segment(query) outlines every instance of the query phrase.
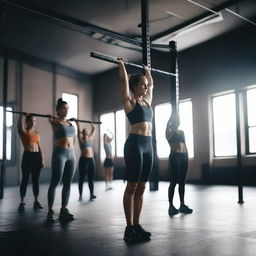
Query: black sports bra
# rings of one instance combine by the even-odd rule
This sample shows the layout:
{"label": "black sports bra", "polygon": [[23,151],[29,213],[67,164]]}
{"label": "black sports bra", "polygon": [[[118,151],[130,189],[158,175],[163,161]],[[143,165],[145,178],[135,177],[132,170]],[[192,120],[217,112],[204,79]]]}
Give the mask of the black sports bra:
{"label": "black sports bra", "polygon": [[174,133],[168,141],[170,143],[185,143],[185,141],[184,132],[182,131],[178,131]]}
{"label": "black sports bra", "polygon": [[127,117],[131,125],[142,122],[149,121],[147,122],[152,122],[153,116],[153,112],[152,108],[148,105],[149,106],[145,107],[141,105],[136,101],[136,105],[135,105],[134,109],[127,114]]}

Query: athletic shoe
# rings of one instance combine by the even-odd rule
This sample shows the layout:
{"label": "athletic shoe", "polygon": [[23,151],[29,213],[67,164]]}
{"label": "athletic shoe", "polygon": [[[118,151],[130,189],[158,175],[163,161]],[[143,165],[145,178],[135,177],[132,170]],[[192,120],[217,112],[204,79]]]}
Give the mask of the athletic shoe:
{"label": "athletic shoe", "polygon": [[180,212],[186,214],[190,214],[194,211],[193,210],[189,208],[189,207],[185,205],[181,205],[179,209]]}
{"label": "athletic shoe", "polygon": [[168,211],[169,215],[173,216],[179,213],[179,210],[174,207],[175,206],[170,206]]}
{"label": "athletic shoe", "polygon": [[47,221],[49,222],[53,222],[57,219],[55,219],[54,211],[53,210],[49,210],[47,214]]}
{"label": "athletic shoe", "polygon": [[59,216],[59,220],[64,221],[69,221],[74,220],[74,218],[73,214],[69,213],[69,211],[66,207],[65,209],[61,209]]}
{"label": "athletic shoe", "polygon": [[37,210],[45,208],[40,204],[40,202],[39,201],[35,201],[33,205],[34,210]]}
{"label": "athletic shoe", "polygon": [[150,240],[150,237],[143,236],[138,233],[135,232],[132,226],[127,226],[125,230],[124,237],[123,239],[127,242],[133,242],[133,243],[135,242],[146,241]]}
{"label": "athletic shoe", "polygon": [[147,231],[139,224],[133,226],[133,230],[137,233],[143,236],[150,237],[151,235],[151,233]]}
{"label": "athletic shoe", "polygon": [[96,196],[92,194],[91,196],[90,194],[90,200],[96,199]]}
{"label": "athletic shoe", "polygon": [[21,213],[25,211],[25,203],[20,203],[18,209],[19,212]]}

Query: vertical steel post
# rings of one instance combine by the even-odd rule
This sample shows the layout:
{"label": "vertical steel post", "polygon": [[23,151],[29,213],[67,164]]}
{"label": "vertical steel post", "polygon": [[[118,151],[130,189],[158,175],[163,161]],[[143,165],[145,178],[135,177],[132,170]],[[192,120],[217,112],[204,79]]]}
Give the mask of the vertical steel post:
{"label": "vertical steel post", "polygon": [[176,74],[176,78],[175,76],[171,76],[170,79],[170,102],[172,106],[172,113],[179,113],[179,81],[178,70],[177,51],[177,46],[175,41],[173,41],[169,42],[169,43],[171,67],[171,72]]}
{"label": "vertical steel post", "polygon": [[3,75],[3,125],[2,123],[3,127],[3,156],[1,165],[0,184],[0,199],[3,199],[4,195],[4,183],[5,179],[6,161],[6,116],[7,100],[8,82],[8,59],[6,53],[4,55]]}
{"label": "vertical steel post", "polygon": [[151,44],[150,40],[149,21],[149,5],[148,0],[141,0],[141,15],[142,33],[142,52],[143,64],[149,66],[147,67],[151,67],[151,57],[150,48],[151,50],[150,44]]}
{"label": "vertical steel post", "polygon": [[236,129],[237,147],[237,172],[238,190],[238,202],[239,204],[243,204],[244,203],[243,198],[243,194],[242,175],[242,166],[241,147],[241,130],[240,111],[240,94],[238,90],[235,95],[236,95]]}
{"label": "vertical steel post", "polygon": [[[151,67],[151,51],[150,53],[151,47],[150,37],[149,20],[149,5],[148,0],[141,0],[141,14],[142,34],[142,44],[143,64],[149,66],[147,67]],[[154,191],[158,190],[158,179],[159,161],[156,152],[156,144],[155,123],[153,119],[153,124],[152,139],[154,155],[154,162],[150,177],[150,191]]]}

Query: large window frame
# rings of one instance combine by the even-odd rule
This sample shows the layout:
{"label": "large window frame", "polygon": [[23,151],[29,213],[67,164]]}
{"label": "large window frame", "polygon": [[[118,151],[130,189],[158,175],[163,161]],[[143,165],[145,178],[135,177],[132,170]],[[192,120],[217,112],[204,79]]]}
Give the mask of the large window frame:
{"label": "large window frame", "polygon": [[[212,129],[213,147],[213,157],[216,158],[232,158],[236,157],[237,153],[236,128],[236,118],[237,120],[236,111],[236,103],[237,105],[236,98],[236,94],[234,91],[230,91],[224,93],[218,94],[211,96],[211,101],[212,119]],[[221,97],[229,96],[229,95],[234,97],[234,108],[232,108],[234,111],[234,115],[235,119],[233,127],[235,127],[235,130],[233,135],[234,137],[234,149],[233,147],[234,152],[235,153],[223,155],[225,154],[219,155],[221,154],[216,154],[216,143],[215,138],[216,134],[215,123],[214,116],[215,118],[214,107],[214,99]],[[217,113],[216,116],[218,116]]]}
{"label": "large window frame", "polygon": [[[256,154],[256,150],[251,152],[250,151],[250,129],[256,129],[256,123],[254,119],[254,124],[250,124],[251,121],[249,119],[251,118],[248,118],[250,114],[250,109],[248,108],[251,102],[250,103],[250,99],[248,102],[248,93],[249,91],[253,91],[256,95],[256,87],[251,87],[246,89],[243,95],[244,109],[244,120],[245,138],[245,150],[246,155],[254,155]],[[252,108],[254,111],[255,112],[254,108]],[[255,148],[255,145],[254,146]]]}
{"label": "large window frame", "polygon": [[[7,137],[6,139],[8,140],[8,133],[10,134],[10,153],[9,151],[10,157],[8,157],[8,149],[6,148],[6,163],[7,165],[11,165],[15,164],[17,159],[16,154],[17,149],[16,151],[17,146],[16,141],[17,143],[17,132],[13,132],[16,127],[14,125],[14,114],[9,112],[6,113],[7,117],[6,130]],[[1,126],[0,131],[1,141],[0,145],[1,149],[0,161],[2,161],[3,153],[2,151],[3,147],[2,143],[3,135],[3,119],[2,121],[0,124]],[[10,102],[7,106],[7,110],[13,110],[14,108],[14,104],[10,104]],[[2,117],[3,118],[3,107],[1,104],[0,109]],[[8,141],[7,142],[6,147],[9,147],[8,146]]]}
{"label": "large window frame", "polygon": [[[69,112],[67,116],[67,119],[74,118],[78,119],[79,107],[79,99],[78,95],[77,95],[73,93],[63,92],[62,95],[62,99],[68,103],[69,107]],[[74,105],[74,101],[73,103],[72,97],[74,98],[75,96],[75,101],[76,101],[75,103],[76,105],[74,109]]]}
{"label": "large window frame", "polygon": [[[166,126],[172,111],[171,104],[168,102],[160,104],[159,104],[155,106],[155,127],[156,139],[157,143],[156,148],[157,154],[160,159],[167,159],[169,155],[170,149],[170,147],[165,137],[165,132]],[[183,116],[180,116],[181,121],[180,128],[178,129],[184,130],[185,134],[185,137],[189,155],[189,158],[192,159],[194,158],[194,144],[193,123],[193,108],[192,101],[189,97],[189,99],[185,99],[180,101],[179,103],[179,107],[180,109],[182,104],[190,103],[191,105],[191,129],[184,129],[183,124],[184,126],[183,120],[182,122]],[[158,113],[165,114],[163,115],[167,117],[162,128],[156,126],[161,122],[162,116],[158,119]],[[188,146],[188,141],[190,141],[190,146]],[[161,141],[158,140],[161,135]],[[166,108],[161,110],[161,106],[162,107]],[[162,153],[166,151],[167,153]],[[190,132],[192,129],[192,133]],[[160,149],[161,147],[161,151],[160,153]],[[157,109],[160,108],[159,110]]]}
{"label": "large window frame", "polygon": [[[122,158],[124,157],[123,153],[123,149],[125,141],[127,137],[127,124],[124,110],[123,109],[119,109],[115,111],[112,111],[100,114],[99,118],[102,123],[100,129],[100,158],[102,162],[105,158],[105,153],[103,145],[104,145],[103,139],[103,135],[106,131],[108,128],[113,133],[114,137],[113,141],[111,143],[113,150],[113,155],[117,158]],[[102,116],[106,116],[109,115],[110,120],[112,115],[113,117],[113,123],[109,125],[110,129],[106,126],[106,128]],[[118,127],[121,124],[117,124],[117,118],[119,118],[119,117],[124,121],[123,126],[122,124],[124,130],[120,133]],[[123,145],[119,142],[123,140]],[[124,137],[120,139],[120,135],[122,137],[124,134]],[[119,153],[122,152],[121,154]]]}

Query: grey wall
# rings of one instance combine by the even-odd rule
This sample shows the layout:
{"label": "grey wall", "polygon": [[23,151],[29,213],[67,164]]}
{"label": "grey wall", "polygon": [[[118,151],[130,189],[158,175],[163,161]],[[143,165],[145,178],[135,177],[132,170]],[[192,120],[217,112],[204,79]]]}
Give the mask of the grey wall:
{"label": "grey wall", "polygon": [[[55,114],[55,107],[57,98],[64,92],[78,95],[79,109],[79,118],[84,119],[91,119],[93,115],[92,109],[93,105],[92,98],[92,85],[90,77],[83,76],[82,80],[60,74],[56,74],[48,70],[43,69],[18,61],[9,60],[8,81],[8,102],[14,104],[15,109],[27,112],[31,112],[45,114]],[[44,156],[45,166],[42,170],[40,178],[40,182],[49,182],[51,170],[51,156],[53,145],[53,136],[51,128],[47,119],[43,118],[37,118],[36,129],[41,133],[41,141],[43,156]],[[17,117],[15,114],[14,119],[14,129],[13,129],[15,153],[14,162],[8,163],[7,162],[5,182],[6,185],[16,185],[20,183],[21,175],[20,165],[23,151],[23,147],[21,144],[17,135]],[[79,158],[80,152],[77,144],[75,150],[76,150],[77,159]],[[0,58],[1,68],[1,73],[2,75],[3,59]],[[0,88],[2,91],[2,82]]]}

